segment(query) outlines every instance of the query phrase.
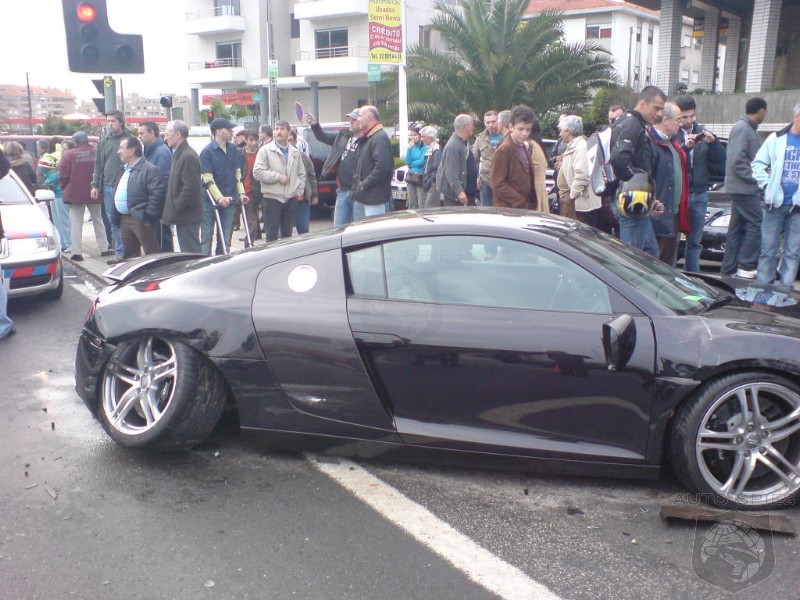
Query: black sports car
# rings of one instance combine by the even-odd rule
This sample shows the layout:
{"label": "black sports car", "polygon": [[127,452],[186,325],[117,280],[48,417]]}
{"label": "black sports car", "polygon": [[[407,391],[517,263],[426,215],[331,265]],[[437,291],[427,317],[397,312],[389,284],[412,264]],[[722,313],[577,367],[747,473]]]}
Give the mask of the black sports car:
{"label": "black sports car", "polygon": [[412,447],[433,455],[436,450],[530,459],[531,466],[569,472],[655,477],[666,459],[684,484],[717,504],[751,509],[793,503],[800,489],[800,312],[796,297],[714,276],[690,277],[578,222],[524,211],[485,209],[443,209],[423,212],[401,212],[227,256],[206,258],[175,254],[143,257],[116,267],[108,276],[119,281],[102,292],[88,314],[76,357],[76,390],[113,439],[128,447],[183,451],[200,443],[215,427],[225,406],[235,407],[242,428],[378,443],[381,448]]}

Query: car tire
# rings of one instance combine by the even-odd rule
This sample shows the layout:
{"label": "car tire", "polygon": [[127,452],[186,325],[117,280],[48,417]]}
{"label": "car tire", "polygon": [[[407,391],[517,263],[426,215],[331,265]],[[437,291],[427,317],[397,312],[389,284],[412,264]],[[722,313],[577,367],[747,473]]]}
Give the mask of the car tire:
{"label": "car tire", "polygon": [[204,441],[218,423],[225,404],[227,389],[220,373],[205,357],[184,344],[153,336],[144,336],[121,343],[113,352],[103,371],[100,389],[101,396],[97,413],[99,420],[112,439],[125,447],[174,452],[189,450]]}
{"label": "car tire", "polygon": [[677,414],[672,431],[670,445],[671,465],[682,483],[699,494],[707,503],[728,508],[755,510],[794,505],[800,491],[800,387],[788,379],[765,372],[745,372],[724,376],[704,383],[693,397]]}
{"label": "car tire", "polygon": [[64,285],[63,272],[62,272],[58,285],[55,289],[49,291],[42,294],[43,298],[50,300],[58,300],[62,297],[63,293]]}

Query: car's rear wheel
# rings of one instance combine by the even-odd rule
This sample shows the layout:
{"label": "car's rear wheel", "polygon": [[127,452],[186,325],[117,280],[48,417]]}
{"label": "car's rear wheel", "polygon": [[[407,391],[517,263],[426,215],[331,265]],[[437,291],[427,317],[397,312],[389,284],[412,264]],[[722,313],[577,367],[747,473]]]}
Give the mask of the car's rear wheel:
{"label": "car's rear wheel", "polygon": [[800,491],[800,387],[786,379],[769,373],[751,372],[726,376],[705,383],[692,400],[678,413],[673,429],[671,444],[672,466],[684,484],[702,494],[711,503],[736,509],[762,509],[793,504]]}
{"label": "car's rear wheel", "polygon": [[123,446],[165,451],[181,451],[190,449],[203,441],[211,432],[219,420],[226,398],[226,388],[220,373],[200,354],[184,344],[153,336],[145,336],[121,343],[114,351],[103,373],[98,419],[111,437]]}

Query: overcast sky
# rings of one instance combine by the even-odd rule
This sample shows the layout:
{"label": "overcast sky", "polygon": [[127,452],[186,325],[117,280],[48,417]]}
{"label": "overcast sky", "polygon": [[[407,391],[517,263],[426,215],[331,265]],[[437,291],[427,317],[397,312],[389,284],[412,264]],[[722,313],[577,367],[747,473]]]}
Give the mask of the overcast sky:
{"label": "overcast sky", "polygon": [[[62,6],[61,0],[23,0],[19,2],[1,0],[3,5],[2,29],[3,55],[0,61],[0,83],[25,85],[27,71],[32,86],[53,87],[71,91],[80,101],[98,95],[91,81],[102,77],[105,73],[96,75],[70,72],[68,68]],[[183,0],[108,0],[109,20],[112,28],[121,33],[143,34],[146,75],[116,75],[117,80],[122,79],[125,93],[137,92],[142,95],[154,96],[162,92],[188,96],[186,36],[184,32],[185,4]]]}

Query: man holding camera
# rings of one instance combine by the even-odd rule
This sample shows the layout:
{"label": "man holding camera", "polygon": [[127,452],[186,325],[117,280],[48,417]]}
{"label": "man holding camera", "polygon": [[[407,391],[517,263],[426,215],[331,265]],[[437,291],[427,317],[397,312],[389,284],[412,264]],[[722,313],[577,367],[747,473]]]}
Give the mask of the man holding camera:
{"label": "man holding camera", "polygon": [[696,103],[693,97],[687,95],[678,97],[675,102],[680,109],[678,139],[686,155],[689,180],[689,231],[687,235],[684,262],[684,270],[691,272],[700,272],[699,262],[702,246],[701,242],[708,204],[708,192],[709,179],[712,174],[724,176],[726,155],[724,148],[717,137],[696,122]]}

